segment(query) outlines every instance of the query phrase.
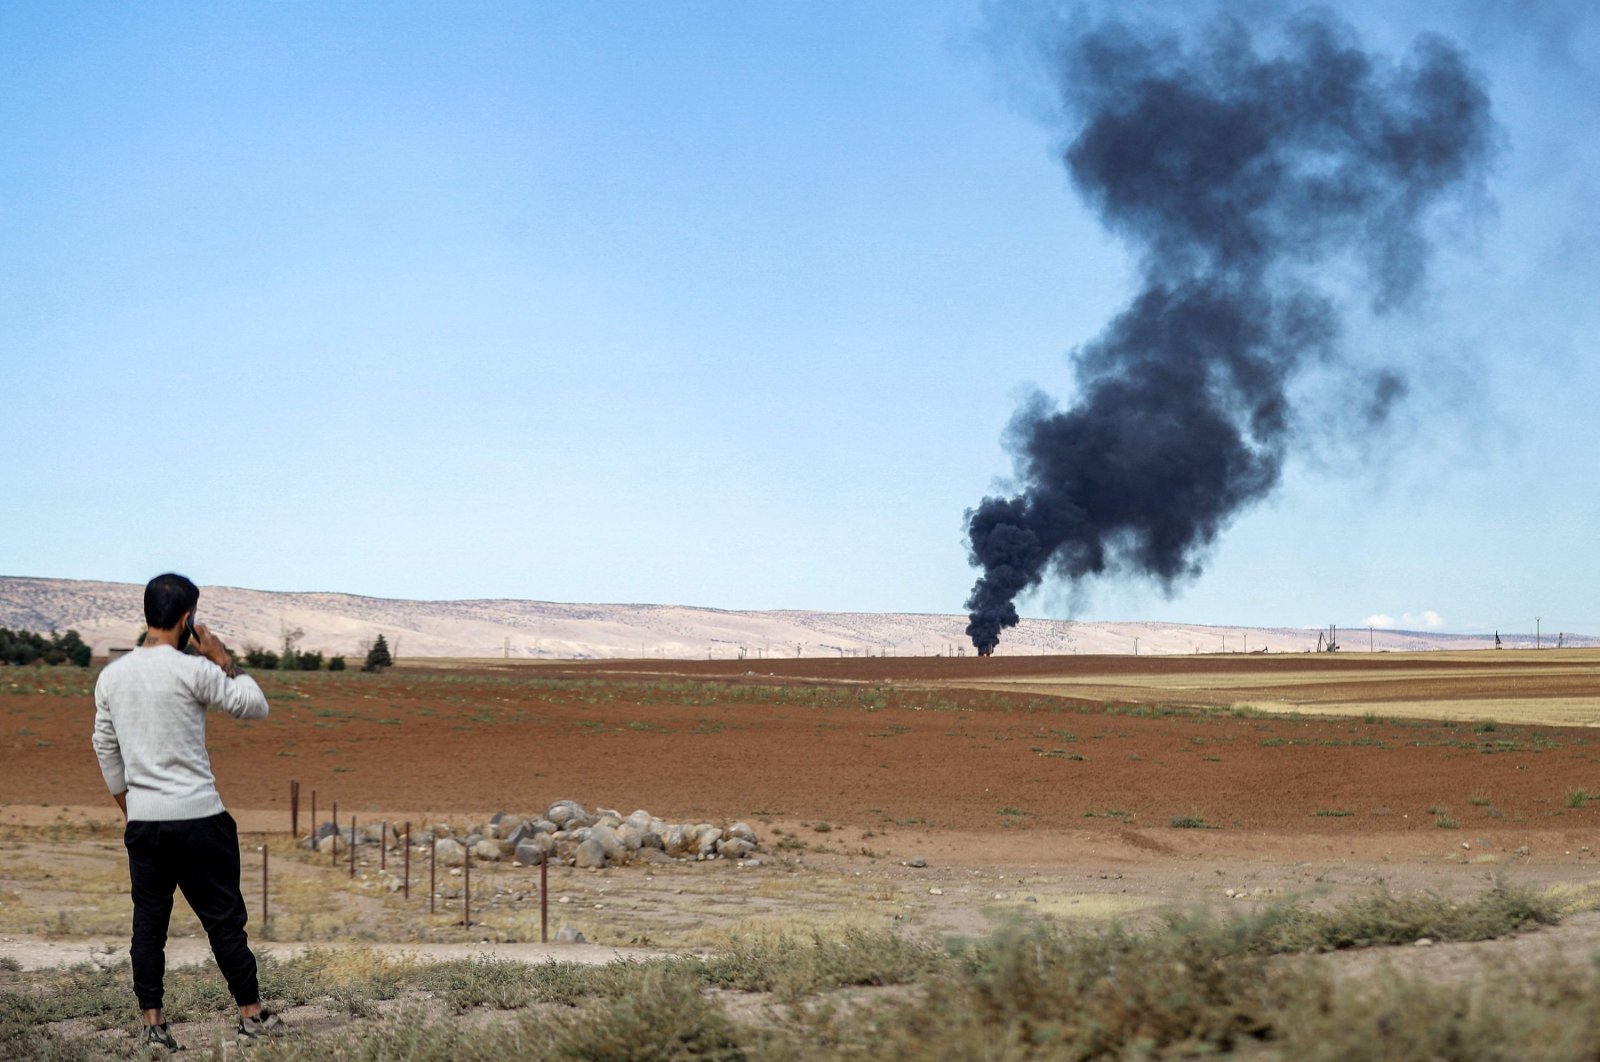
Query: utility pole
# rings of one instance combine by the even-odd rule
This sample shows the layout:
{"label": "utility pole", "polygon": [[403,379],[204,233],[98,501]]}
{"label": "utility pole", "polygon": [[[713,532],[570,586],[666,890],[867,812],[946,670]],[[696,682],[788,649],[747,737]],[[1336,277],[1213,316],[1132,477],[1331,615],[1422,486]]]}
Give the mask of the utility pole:
{"label": "utility pole", "polygon": [[1375,652],[1375,644],[1374,640],[1373,627],[1369,625],[1369,653]]}
{"label": "utility pole", "polygon": [[1542,622],[1542,616],[1536,616],[1536,650],[1542,648],[1541,639],[1540,626]]}
{"label": "utility pole", "polygon": [[1133,639],[1134,656],[1137,656],[1139,649],[1139,639],[1136,635]]}

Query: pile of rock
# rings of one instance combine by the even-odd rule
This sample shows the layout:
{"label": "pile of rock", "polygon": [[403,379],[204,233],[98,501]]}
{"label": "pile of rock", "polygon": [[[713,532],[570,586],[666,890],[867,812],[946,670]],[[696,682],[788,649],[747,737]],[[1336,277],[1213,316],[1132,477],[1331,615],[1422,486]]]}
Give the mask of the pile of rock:
{"label": "pile of rock", "polygon": [[[600,867],[637,862],[667,862],[723,858],[750,861],[761,848],[754,830],[742,821],[724,827],[708,823],[670,824],[642,809],[625,816],[613,809],[596,808],[592,812],[574,800],[559,800],[537,818],[498,813],[480,827],[461,829],[433,823],[412,834],[413,845],[436,844],[436,858],[446,866],[462,866],[469,850],[474,862],[512,859],[517,865],[534,865],[547,860],[552,865]],[[353,829],[325,822],[302,844],[323,851],[355,844],[399,844],[402,840],[394,829],[379,822]]]}

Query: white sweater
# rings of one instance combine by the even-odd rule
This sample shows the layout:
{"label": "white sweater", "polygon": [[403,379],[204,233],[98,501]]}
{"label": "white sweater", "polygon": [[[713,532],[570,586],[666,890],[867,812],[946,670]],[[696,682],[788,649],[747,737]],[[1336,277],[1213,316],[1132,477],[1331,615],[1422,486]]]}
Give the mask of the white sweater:
{"label": "white sweater", "polygon": [[108,788],[113,795],[126,791],[129,820],[160,821],[203,818],[225,810],[216,787],[205,743],[205,712],[209,706],[241,719],[266,718],[269,704],[255,680],[244,674],[230,680],[222,669],[206,658],[187,655],[166,644],[136,649],[105,667],[96,683],[93,743]]}

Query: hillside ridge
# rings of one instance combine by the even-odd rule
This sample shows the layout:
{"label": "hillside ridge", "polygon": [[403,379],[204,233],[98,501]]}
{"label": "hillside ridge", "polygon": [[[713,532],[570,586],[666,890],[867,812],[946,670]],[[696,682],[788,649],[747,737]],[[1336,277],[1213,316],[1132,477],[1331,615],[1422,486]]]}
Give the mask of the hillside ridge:
{"label": "hillside ridge", "polygon": [[[283,592],[224,586],[203,586],[199,615],[237,651],[252,646],[279,648],[286,634],[299,630],[299,648],[356,657],[381,632],[397,656],[535,659],[590,658],[735,658],[971,654],[964,614],[830,612],[809,610],[732,610],[683,605],[578,603],[486,598],[433,601],[385,598],[329,591]],[[1226,626],[1130,621],[1026,619],[1003,637],[999,651],[1007,655],[1306,651],[1316,647],[1320,631],[1313,628]],[[75,629],[101,656],[113,647],[132,646],[142,626],[141,584],[0,575],[0,626],[42,631]],[[1362,629],[1339,632],[1346,650],[1410,651],[1493,647],[1493,636]],[[1568,646],[1600,645],[1600,638],[1567,635]],[[1506,636],[1507,648],[1532,647],[1532,638]]]}

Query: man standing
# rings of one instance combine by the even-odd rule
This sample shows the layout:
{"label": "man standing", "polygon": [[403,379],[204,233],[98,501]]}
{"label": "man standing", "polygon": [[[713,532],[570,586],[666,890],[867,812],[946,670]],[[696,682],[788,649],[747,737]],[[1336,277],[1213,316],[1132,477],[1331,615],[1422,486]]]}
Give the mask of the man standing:
{"label": "man standing", "polygon": [[[256,963],[245,932],[247,912],[240,888],[240,856],[236,827],[216,788],[205,743],[206,710],[213,707],[240,719],[266,718],[269,705],[255,680],[241,674],[223,642],[194,619],[199,589],[182,575],[164,574],[149,581],[143,601],[148,631],[142,646],[107,666],[96,683],[93,743],[107,786],[125,816],[133,911],[131,958],[134,990],[144,1017],[141,1045],[180,1050],[162,1015],[166,941],[175,888],[179,888],[207,932],[215,959],[239,1008],[238,1033],[242,1043],[286,1032],[282,1019],[260,1005]],[[192,639],[200,655],[185,654]]]}

